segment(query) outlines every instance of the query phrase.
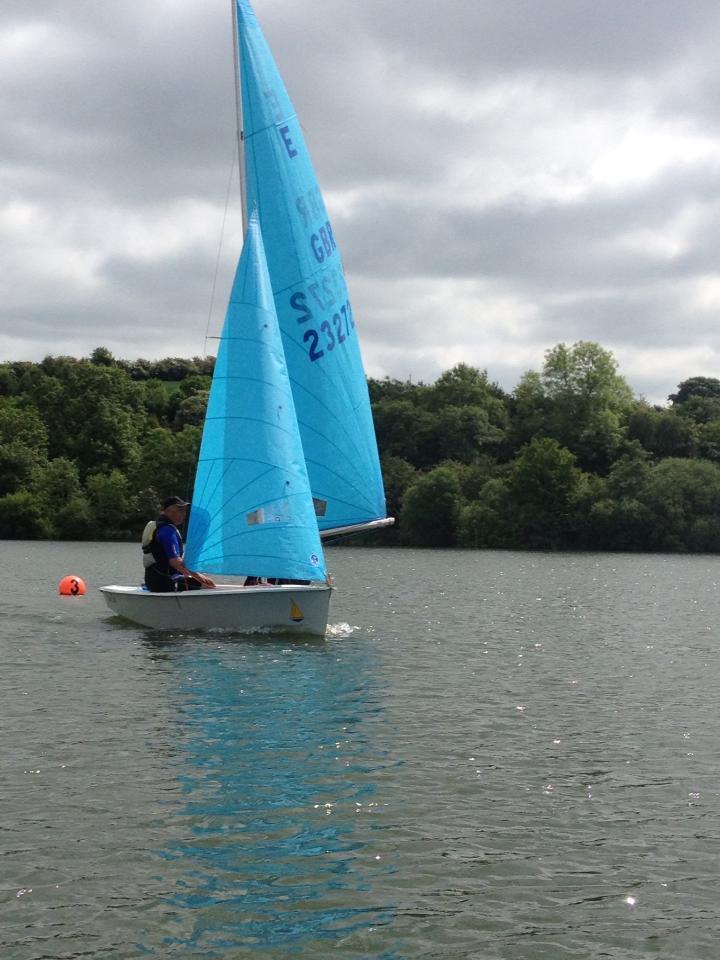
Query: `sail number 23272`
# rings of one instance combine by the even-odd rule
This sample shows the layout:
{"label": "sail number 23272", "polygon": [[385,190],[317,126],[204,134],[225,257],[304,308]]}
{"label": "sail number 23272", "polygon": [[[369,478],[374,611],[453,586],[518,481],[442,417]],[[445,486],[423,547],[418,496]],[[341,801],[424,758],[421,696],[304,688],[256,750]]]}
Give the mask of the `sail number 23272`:
{"label": "sail number 23272", "polygon": [[298,323],[303,324],[307,322],[313,323],[312,327],[305,329],[302,340],[308,345],[308,357],[313,362],[319,360],[328,352],[343,344],[351,334],[354,324],[350,302],[346,301],[339,309],[326,319],[321,320],[314,316],[307,303],[307,298],[304,292],[295,292],[290,299],[290,304],[299,314],[296,318]]}

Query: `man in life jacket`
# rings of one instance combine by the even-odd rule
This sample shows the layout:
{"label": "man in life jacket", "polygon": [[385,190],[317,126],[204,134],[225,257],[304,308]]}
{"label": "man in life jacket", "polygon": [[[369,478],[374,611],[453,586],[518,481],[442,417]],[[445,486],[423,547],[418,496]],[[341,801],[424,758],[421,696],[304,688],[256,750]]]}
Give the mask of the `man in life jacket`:
{"label": "man in life jacket", "polygon": [[142,539],[143,562],[145,569],[145,584],[151,592],[172,592],[215,587],[214,581],[203,574],[189,570],[185,565],[183,559],[183,540],[177,527],[184,522],[189,504],[176,495],[165,500],[162,505],[162,511],[156,520],[148,522],[143,532]]}

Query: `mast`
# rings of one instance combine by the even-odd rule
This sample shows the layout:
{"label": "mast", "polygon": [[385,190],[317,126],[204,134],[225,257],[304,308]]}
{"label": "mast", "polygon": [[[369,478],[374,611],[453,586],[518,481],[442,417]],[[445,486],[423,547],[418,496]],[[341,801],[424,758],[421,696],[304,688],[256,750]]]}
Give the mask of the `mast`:
{"label": "mast", "polygon": [[248,224],[244,148],[242,103],[240,63],[240,51],[238,27],[237,0],[231,0],[233,32],[233,41],[235,88],[237,135],[238,149],[238,165],[242,215],[243,236],[247,234]]}

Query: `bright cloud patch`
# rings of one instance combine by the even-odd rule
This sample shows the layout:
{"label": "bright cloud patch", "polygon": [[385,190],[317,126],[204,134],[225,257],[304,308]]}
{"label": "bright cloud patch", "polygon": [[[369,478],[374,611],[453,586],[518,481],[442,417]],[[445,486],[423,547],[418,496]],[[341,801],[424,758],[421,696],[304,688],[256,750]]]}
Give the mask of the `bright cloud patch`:
{"label": "bright cloud patch", "polygon": [[[409,19],[404,5],[371,0],[316,0],[311,14],[292,0],[256,0],[256,7],[303,121],[348,271],[370,374],[430,379],[460,360],[477,365],[508,389],[557,342],[584,338],[613,349],[634,389],[660,401],[688,376],[719,373],[715,320],[720,303],[720,277],[717,272],[720,121],[716,92],[720,10],[709,0],[683,5],[664,0],[648,5],[609,0],[602,4],[494,4],[449,0],[440,19],[435,0],[418,0]],[[0,235],[5,267],[0,278],[0,358],[38,359],[48,352],[86,355],[99,344],[124,357],[159,355],[203,352],[205,326],[216,332],[239,243],[230,23],[225,2],[175,6],[172,17],[162,0],[132,0],[113,9],[111,39],[104,5],[7,1],[0,12]],[[215,282],[215,268],[229,182],[230,212]]]}

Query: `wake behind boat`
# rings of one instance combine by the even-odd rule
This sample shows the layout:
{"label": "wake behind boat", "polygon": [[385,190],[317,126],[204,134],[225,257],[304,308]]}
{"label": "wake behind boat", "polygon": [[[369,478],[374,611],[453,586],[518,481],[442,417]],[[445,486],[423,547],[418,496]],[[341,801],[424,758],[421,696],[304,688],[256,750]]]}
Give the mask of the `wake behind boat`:
{"label": "wake behind boat", "polygon": [[110,608],[119,615],[152,628],[229,628],[243,631],[267,628],[324,635],[331,592],[320,538],[387,525],[384,494],[367,386],[341,261],[298,120],[248,0],[232,0],[238,87],[238,122],[245,239],[222,332],[205,421],[193,496],[186,553],[186,564],[203,573],[294,581],[276,586],[247,587],[231,585],[184,593],[151,593],[140,587],[107,586],[101,589]]}

